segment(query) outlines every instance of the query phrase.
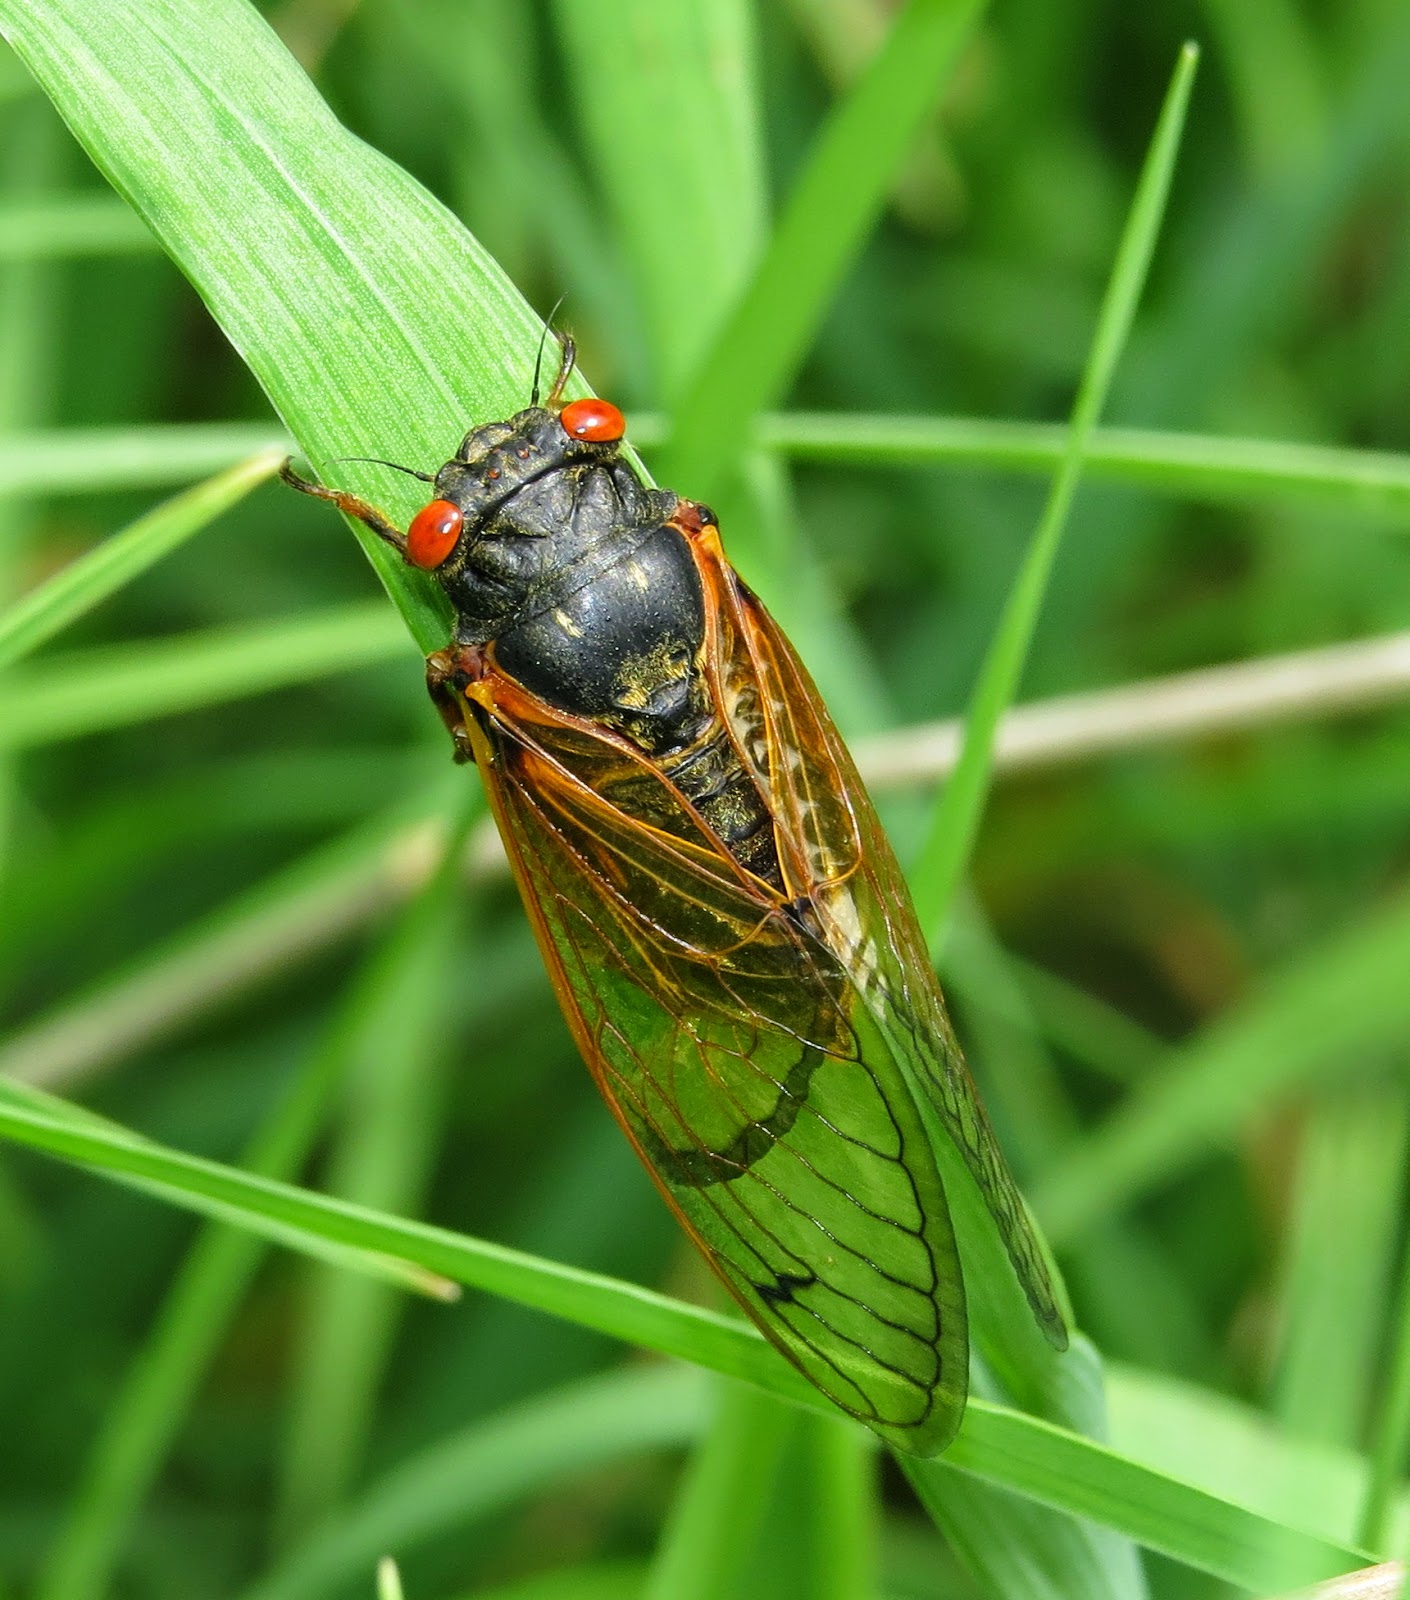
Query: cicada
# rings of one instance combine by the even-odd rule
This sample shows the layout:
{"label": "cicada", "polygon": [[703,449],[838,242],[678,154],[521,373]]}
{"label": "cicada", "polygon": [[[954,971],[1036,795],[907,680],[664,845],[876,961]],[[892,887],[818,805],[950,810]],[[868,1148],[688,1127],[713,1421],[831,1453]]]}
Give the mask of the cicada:
{"label": "cicada", "polygon": [[904,880],[848,752],[790,643],[723,554],[717,520],[707,506],[645,483],[623,451],[624,415],[604,399],[563,400],[575,353],[568,338],[551,391],[509,419],[476,426],[429,482],[435,495],[402,532],[366,501],[285,473],[286,481],[359,519],[440,583],[456,613],[453,641],[427,659],[428,685],[462,759],[475,759],[564,1016],[606,1102],[685,1230],[762,1334],[839,1407],[909,1453],[934,1454],[953,1438],[966,1400],[969,1362],[965,1294],[950,1212],[920,1106],[927,1097],[987,1199],[1034,1314],[1057,1346],[1067,1339],[1044,1257],[972,1085],[947,1016]]}

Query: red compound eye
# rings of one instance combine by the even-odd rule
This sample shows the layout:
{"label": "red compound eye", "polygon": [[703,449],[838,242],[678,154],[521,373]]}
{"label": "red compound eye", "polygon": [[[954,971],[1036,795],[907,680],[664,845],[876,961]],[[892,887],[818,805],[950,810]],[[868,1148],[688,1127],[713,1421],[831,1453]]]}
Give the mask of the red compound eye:
{"label": "red compound eye", "polygon": [[406,546],[407,560],[420,568],[431,571],[443,564],[453,551],[459,536],[463,520],[461,511],[452,502],[436,500],[424,507],[412,520],[408,530]]}
{"label": "red compound eye", "polygon": [[614,442],[624,438],[626,423],[621,411],[609,401],[596,398],[584,398],[572,402],[563,408],[559,417],[561,427],[572,438],[596,442]]}

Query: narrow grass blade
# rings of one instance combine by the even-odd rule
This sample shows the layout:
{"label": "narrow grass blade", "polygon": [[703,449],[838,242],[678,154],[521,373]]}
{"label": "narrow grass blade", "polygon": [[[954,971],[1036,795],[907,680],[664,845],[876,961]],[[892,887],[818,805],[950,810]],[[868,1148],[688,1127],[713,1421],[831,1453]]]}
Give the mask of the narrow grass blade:
{"label": "narrow grass blade", "polygon": [[[754,9],[738,0],[625,0],[608,8],[590,8],[560,0],[553,9],[588,143],[635,281],[660,393],[674,399],[695,368],[758,258],[767,224],[755,73]],[[689,113],[683,114],[682,85],[689,83]],[[640,159],[645,148],[653,150],[651,162]]]}
{"label": "narrow grass blade", "polygon": [[[282,1242],[301,1229],[336,1242],[418,1263],[435,1273],[747,1382],[812,1409],[826,1409],[814,1389],[773,1351],[751,1326],[640,1288],[424,1224],[391,1217],[329,1197],[168,1149],[134,1135],[0,1099],[0,1136],[127,1181],[161,1185],[181,1206],[226,1217],[241,1209],[254,1232],[276,1224]],[[1187,1563],[1254,1588],[1308,1580],[1356,1566],[1364,1554],[1277,1523],[1131,1462],[1080,1435],[1002,1407],[971,1399],[959,1437],[944,1459],[947,1464],[1054,1510],[1091,1520]]]}
{"label": "narrow grass blade", "polygon": [[[1364,1552],[1336,1545],[1320,1537],[1243,1514],[1230,1516],[1231,1507],[1089,1441],[1004,1409],[988,1408],[983,1429],[964,1429],[938,1466],[970,1473],[1038,1501],[1111,1525],[1118,1502],[1126,1509],[1119,1522],[1137,1542],[1247,1588],[1264,1591],[1307,1583],[1353,1569],[1368,1559]],[[918,1463],[909,1472],[921,1493],[931,1492],[931,1463]]]}
{"label": "narrow grass blade", "polygon": [[872,1600],[877,1592],[877,1453],[865,1430],[843,1419],[797,1410],[795,1426],[786,1440],[781,1466],[766,1507],[765,1525],[738,1588],[721,1590],[721,1600],[743,1593],[762,1600]]}
{"label": "narrow grass blade", "polygon": [[[37,1591],[40,1600],[90,1600],[109,1591],[113,1567],[130,1521],[153,1482],[263,1253],[260,1239],[243,1230],[212,1226],[201,1234],[169,1290],[153,1328],[108,1411]],[[423,925],[440,934],[434,910],[454,884],[463,834],[452,827],[439,871],[352,987],[321,1048],[315,1049],[248,1149],[242,1166],[273,1178],[292,1178],[303,1166],[367,1025],[366,1014],[407,953],[423,955]],[[371,1258],[344,1250],[335,1260],[363,1282]],[[405,1271],[396,1275],[405,1288]]]}
{"label": "narrow grass blade", "polygon": [[[1395,1497],[1410,1463],[1410,1241],[1402,1245],[1401,1279],[1387,1330],[1387,1368],[1372,1424],[1370,1446],[1370,1474],[1360,1520],[1359,1544],[1379,1552],[1386,1545]],[[1394,1553],[1403,1557],[1408,1553],[1404,1547]]]}
{"label": "narrow grass blade", "polygon": [[83,1126],[0,1092],[0,1135],[107,1172],[121,1180],[160,1185],[191,1209],[207,1213],[217,1206],[223,1221],[243,1207],[247,1225],[259,1232],[276,1225],[280,1242],[289,1242],[298,1230],[373,1253],[414,1260],[434,1272],[632,1342],[705,1365],[809,1404],[823,1404],[810,1384],[777,1356],[754,1330],[737,1319],[702,1310],[600,1276],[438,1228],[388,1216],[354,1204],[164,1148],[126,1130]]}
{"label": "narrow grass blade", "polygon": [[265,451],[154,509],[25,596],[0,615],[0,667],[4,667],[34,649],[189,539],[272,475],[282,459],[277,451]]}
{"label": "narrow grass blade", "polygon": [[[1410,507],[1410,456],[1386,451],[1359,450],[1284,441],[1110,427],[1092,429],[1084,456],[1083,475],[1215,504],[1314,499],[1329,506],[1394,516],[1403,524]],[[954,417],[786,412],[761,416],[754,436],[759,444],[800,460],[817,460],[861,466],[917,466],[940,463],[1044,476],[1062,464],[1070,444],[1070,429],[1053,424]],[[664,423],[653,417],[632,418],[633,437],[649,449],[664,432]]]}
{"label": "narrow grass blade", "polygon": [[5,678],[0,706],[0,749],[31,748],[313,681],[408,654],[407,640],[381,602],[332,607],[319,614],[275,619],[237,627],[222,627],[179,637],[91,650],[14,671]]}
{"label": "narrow grass blade", "polygon": [[786,1444],[798,1423],[798,1410],[748,1387],[729,1385],[720,1390],[715,1414],[679,1485],[663,1529],[642,1600],[722,1600],[745,1591],[745,1567],[755,1543],[767,1529]]}
{"label": "narrow grass blade", "polygon": [[[603,1561],[539,1574],[502,1586],[476,1589],[472,1592],[456,1596],[456,1600],[639,1600],[646,1577],[645,1564],[629,1561]],[[1366,1600],[1380,1600],[1380,1597],[1366,1597]]]}
{"label": "narrow grass blade", "polygon": [[1410,969],[1410,894],[1403,892],[1274,973],[1248,1002],[1175,1051],[1103,1124],[1075,1143],[1032,1186],[1032,1199],[1048,1233],[1060,1242],[1157,1185],[1208,1150],[1228,1144],[1249,1118],[1322,1072],[1348,1073],[1348,1064],[1375,1064],[1377,1048],[1402,1038],[1410,1008],[1405,972]]}
{"label": "narrow grass blade", "polygon": [[[273,1242],[402,1289],[448,1302],[459,1298],[459,1288],[451,1281],[389,1251],[364,1249],[357,1245],[315,1236],[298,1227],[277,1219],[267,1219],[261,1231]],[[31,1087],[0,1078],[0,1105],[101,1135],[150,1145],[150,1141],[112,1121]],[[128,1187],[170,1204],[182,1205],[180,1188],[161,1177],[129,1175],[122,1180]],[[216,1221],[242,1226],[247,1216],[239,1204],[212,1198],[201,1210]]]}
{"label": "narrow grass blade", "polygon": [[1313,1101],[1304,1123],[1279,1300],[1277,1362],[1270,1393],[1271,1409],[1290,1434],[1359,1448],[1370,1417],[1378,1347],[1382,1337],[1405,1201],[1403,1185],[1410,1120],[1403,1084],[1391,1082],[1337,1089]]}
{"label": "narrow grass blade", "polygon": [[54,496],[130,488],[157,488],[185,482],[233,466],[244,457],[267,450],[286,455],[293,449],[293,441],[274,423],[173,424],[144,427],[72,428],[16,432],[0,437],[0,496],[35,494]]}
{"label": "narrow grass blade", "polygon": [[704,1375],[686,1368],[659,1365],[593,1377],[472,1423],[397,1465],[256,1582],[240,1600],[311,1600],[354,1580],[388,1550],[403,1558],[425,1540],[525,1500],[592,1466],[644,1452],[679,1447],[703,1432],[712,1406],[712,1391]]}
{"label": "narrow grass blade", "polygon": [[377,1563],[377,1600],[404,1600],[400,1573],[396,1561],[390,1557],[384,1557]]}
{"label": "narrow grass blade", "polygon": [[155,238],[127,206],[108,196],[83,194],[0,204],[0,261],[154,253],[160,248]]}
{"label": "narrow grass blade", "polygon": [[[0,264],[0,434],[34,428],[45,420],[53,401],[64,310],[60,285],[38,262],[20,259]],[[42,102],[8,104],[9,96],[0,91],[0,192],[20,204],[39,198],[56,181],[63,159],[60,129]],[[23,586],[23,569],[37,533],[36,508],[26,503],[0,502],[0,607],[8,605]],[[13,764],[0,755],[0,903],[6,898],[5,883],[23,799]]]}
{"label": "narrow grass blade", "polygon": [[944,79],[984,8],[983,0],[909,0],[862,76],[831,112],[783,209],[762,260],[711,351],[684,389],[672,419],[672,437],[658,461],[663,481],[688,485],[690,494],[708,499],[737,462],[759,412],[777,401],[793,377],[838,286],[882,208],[912,140],[936,102]]}
{"label": "narrow grass blade", "polygon": [[967,717],[965,743],[953,776],[945,787],[909,879],[921,920],[936,950],[943,942],[950,904],[972,850],[992,776],[992,748],[997,722],[1017,693],[1043,597],[1081,475],[1089,438],[1101,412],[1142,291],[1170,184],[1198,57],[1194,45],[1184,46],[1152,140],[1124,232],[1072,414],[1068,446],[1043,513],[983,663]]}

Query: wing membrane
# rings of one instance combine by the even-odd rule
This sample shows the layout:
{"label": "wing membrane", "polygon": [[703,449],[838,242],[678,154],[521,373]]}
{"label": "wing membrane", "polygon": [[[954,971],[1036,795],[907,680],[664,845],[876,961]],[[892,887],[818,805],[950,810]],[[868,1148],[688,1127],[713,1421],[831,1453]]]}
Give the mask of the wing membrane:
{"label": "wing membrane", "polygon": [[1054,1345],[1067,1340],[1044,1255],[974,1090],[948,1020],[901,874],[855,770],[791,646],[722,557],[712,531],[687,528],[707,598],[706,672],[718,720],[772,819],[781,889],[746,872],[667,777],[624,738],[549,706],[493,670],[469,694],[466,717],[516,875],[569,1024],[603,1094],[669,1202],[730,1290],[773,1343],[839,1405],[908,1450],[929,1454],[949,1443],[964,1408],[969,1350],[960,1266],[938,1167],[911,1086],[929,1099],[984,1196],[1033,1311]]}
{"label": "wing membrane", "polygon": [[502,679],[479,703],[480,755],[506,842],[568,1019],[604,1095],[670,1202],[732,1292],[775,1345],[839,1405],[912,1451],[933,1452],[949,1441],[962,1411],[967,1378],[967,1335],[955,1247],[940,1181],[914,1101],[844,968],[825,944],[806,932],[783,898],[738,868],[664,779],[619,740],[561,715]]}
{"label": "wing membrane", "polygon": [[1032,1310],[1052,1344],[1064,1349],[1068,1336],[1043,1250],[976,1092],[948,1018],[902,874],[844,744],[821,708],[821,700],[786,636],[728,566],[721,561],[717,585],[724,595],[721,626],[737,641],[762,689],[758,702],[770,732],[759,749],[788,751],[787,761],[759,774],[773,788],[775,813],[787,818],[799,855],[813,874],[812,895],[827,926],[827,941],[841,955],[886,1039],[909,1061],[984,1196]]}

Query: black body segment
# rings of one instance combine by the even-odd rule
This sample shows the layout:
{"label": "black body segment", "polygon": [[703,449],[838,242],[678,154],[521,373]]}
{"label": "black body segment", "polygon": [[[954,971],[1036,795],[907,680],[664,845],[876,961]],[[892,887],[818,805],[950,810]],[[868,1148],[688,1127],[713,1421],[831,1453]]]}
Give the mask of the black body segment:
{"label": "black body segment", "polygon": [[461,541],[437,575],[457,608],[457,640],[464,645],[491,645],[496,666],[547,703],[624,735],[657,761],[745,869],[774,885],[779,879],[767,804],[739,759],[704,676],[705,596],[687,533],[675,521],[682,503],[676,495],[644,486],[616,446],[569,439],[548,411],[531,407],[507,423],[491,424],[467,435],[458,454],[436,474],[435,491],[462,511]]}

